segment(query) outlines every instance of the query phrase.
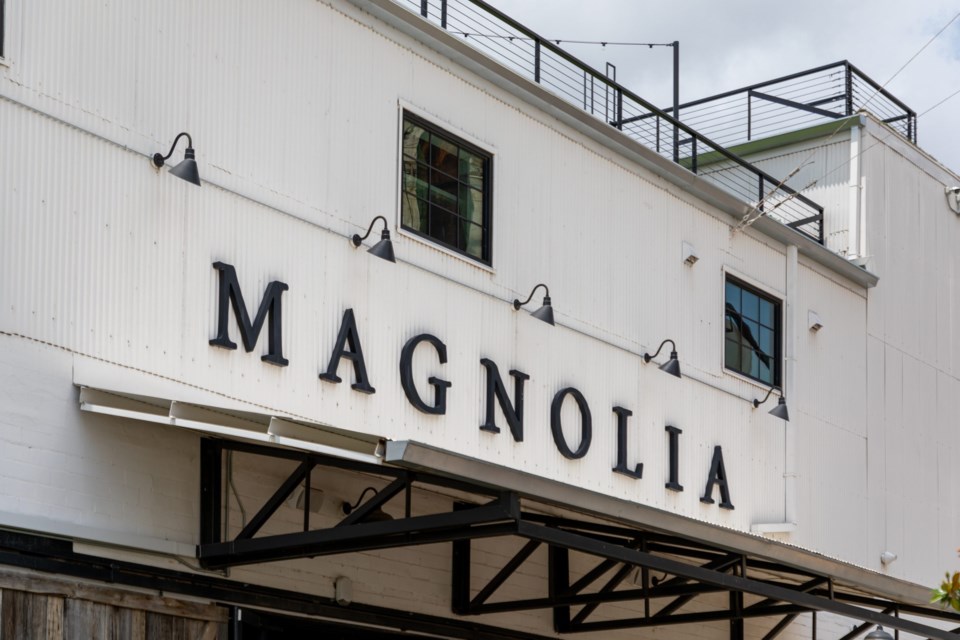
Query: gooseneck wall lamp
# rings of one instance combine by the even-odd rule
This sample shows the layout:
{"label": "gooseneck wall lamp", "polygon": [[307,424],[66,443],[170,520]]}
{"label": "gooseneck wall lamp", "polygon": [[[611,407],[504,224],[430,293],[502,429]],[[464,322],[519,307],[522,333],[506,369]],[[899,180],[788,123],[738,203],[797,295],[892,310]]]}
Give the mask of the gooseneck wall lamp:
{"label": "gooseneck wall lamp", "polygon": [[[356,502],[352,504],[345,502],[342,503],[341,510],[344,515],[350,515],[357,507],[361,505],[368,492],[372,492],[375,496],[379,492],[373,487],[366,487],[361,493]],[[364,521],[369,522],[379,522],[393,519],[392,516],[383,511],[381,507],[377,507],[367,515]]]}
{"label": "gooseneck wall lamp", "polygon": [[785,398],[782,391],[779,387],[771,386],[763,400],[754,399],[752,402],[754,408],[758,408],[759,406],[767,401],[775,389],[778,392],[779,396],[777,405],[772,408],[768,413],[785,421],[789,421],[789,416],[786,404]]}
{"label": "gooseneck wall lamp", "polygon": [[518,299],[514,299],[513,304],[514,309],[518,310],[522,307],[530,302],[538,288],[543,287],[545,292],[542,303],[542,306],[530,314],[534,317],[553,326],[555,325],[553,311],[548,287],[545,284],[541,283],[535,286],[526,300],[522,302]]}
{"label": "gooseneck wall lamp", "polygon": [[184,160],[170,169],[170,173],[186,181],[196,185],[201,186],[197,164],[195,158],[195,153],[190,135],[185,132],[180,132],[176,137],[167,155],[165,156],[159,153],[154,154],[152,161],[155,167],[159,168],[163,167],[165,163],[172,155],[177,144],[182,137],[187,137],[187,146],[184,156]]}
{"label": "gooseneck wall lamp", "polygon": [[377,257],[395,263],[395,257],[387,221],[383,216],[376,216],[371,222],[366,233],[362,236],[355,234],[352,237],[352,242],[355,247],[359,247],[364,239],[369,237],[377,220],[382,220],[384,225],[381,235],[381,240],[371,247],[368,252]]}
{"label": "gooseneck wall lamp", "polygon": [[670,339],[666,339],[661,343],[656,352],[652,356],[648,353],[643,354],[644,363],[649,363],[652,359],[656,357],[667,343],[671,343],[671,350],[669,359],[664,363],[658,367],[662,371],[681,379],[681,374],[677,351],[674,341]]}
{"label": "gooseneck wall lamp", "polygon": [[865,640],[893,640],[893,636],[887,632],[883,630],[882,626],[878,625],[875,630],[871,632],[865,636]]}

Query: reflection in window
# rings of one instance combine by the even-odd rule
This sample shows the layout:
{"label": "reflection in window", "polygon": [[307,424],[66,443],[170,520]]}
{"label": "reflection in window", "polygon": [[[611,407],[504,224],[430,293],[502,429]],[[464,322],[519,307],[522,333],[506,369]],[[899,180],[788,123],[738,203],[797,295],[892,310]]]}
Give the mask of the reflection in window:
{"label": "reflection in window", "polygon": [[490,156],[465,142],[409,114],[403,115],[401,221],[404,228],[430,238],[445,246],[488,264],[490,263]]}
{"label": "reflection in window", "polygon": [[780,302],[732,278],[726,280],[725,305],[725,367],[770,385],[780,386]]}

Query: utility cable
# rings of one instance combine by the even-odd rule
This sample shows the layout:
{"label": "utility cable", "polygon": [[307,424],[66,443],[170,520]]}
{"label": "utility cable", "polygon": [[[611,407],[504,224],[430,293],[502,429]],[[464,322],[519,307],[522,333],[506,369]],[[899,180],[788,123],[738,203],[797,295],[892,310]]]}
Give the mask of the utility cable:
{"label": "utility cable", "polygon": [[[750,226],[758,219],[768,213],[761,209],[769,198],[783,186],[789,178],[796,174],[799,170],[810,163],[816,152],[815,150],[810,152],[787,177],[780,181],[774,189],[764,196],[747,212],[733,230],[733,234]],[[959,11],[914,54],[864,102],[861,108],[865,107],[901,72],[952,24],[960,15]],[[841,122],[825,140],[824,145],[834,138],[844,127],[845,123]],[[926,111],[925,114],[960,92],[960,89]],[[847,161],[825,175],[829,175],[850,162]],[[815,180],[809,185],[803,187],[800,191],[806,190],[815,184],[819,180]],[[860,151],[860,155],[880,142]],[[791,194],[786,200],[792,199],[796,194]]]}

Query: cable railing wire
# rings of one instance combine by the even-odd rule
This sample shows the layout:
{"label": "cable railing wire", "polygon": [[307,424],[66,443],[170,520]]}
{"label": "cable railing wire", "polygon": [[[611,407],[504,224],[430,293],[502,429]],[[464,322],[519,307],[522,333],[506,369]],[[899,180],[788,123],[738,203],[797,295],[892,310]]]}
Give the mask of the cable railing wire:
{"label": "cable railing wire", "polygon": [[[662,156],[696,173],[708,176],[710,180],[748,203],[758,212],[770,211],[771,216],[822,243],[823,208],[788,185],[750,164],[726,148],[769,129],[767,105],[751,106],[751,102],[764,99],[736,91],[681,105],[679,119],[675,118],[671,108],[660,109],[627,89],[611,78],[481,0],[394,0],[515,71],[523,75]],[[829,66],[783,78],[776,97],[786,101],[827,99],[838,88],[808,75],[835,69]],[[745,109],[758,116],[755,130],[753,122],[736,122]]]}

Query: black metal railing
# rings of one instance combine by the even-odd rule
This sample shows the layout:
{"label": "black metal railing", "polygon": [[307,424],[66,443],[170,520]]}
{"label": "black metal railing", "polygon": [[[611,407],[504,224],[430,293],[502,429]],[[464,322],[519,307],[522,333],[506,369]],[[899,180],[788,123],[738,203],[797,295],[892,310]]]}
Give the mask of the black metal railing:
{"label": "black metal railing", "polygon": [[[752,205],[758,213],[774,218],[819,242],[823,242],[823,208],[779,179],[755,167],[686,123],[680,121],[617,83],[615,79],[593,68],[482,0],[394,0],[475,47],[517,73],[529,78],[563,99],[601,120],[657,153],[683,166]],[[709,172],[700,171],[708,161],[710,165]]]}
{"label": "black metal railing", "polygon": [[[916,143],[916,113],[849,62],[841,61],[682,104],[679,109],[682,121],[719,143],[727,147],[841,119],[863,110],[873,114],[911,142]],[[654,118],[655,114],[649,113],[640,118]]]}

